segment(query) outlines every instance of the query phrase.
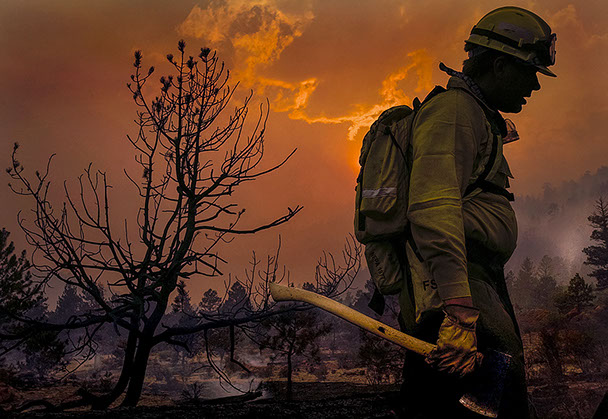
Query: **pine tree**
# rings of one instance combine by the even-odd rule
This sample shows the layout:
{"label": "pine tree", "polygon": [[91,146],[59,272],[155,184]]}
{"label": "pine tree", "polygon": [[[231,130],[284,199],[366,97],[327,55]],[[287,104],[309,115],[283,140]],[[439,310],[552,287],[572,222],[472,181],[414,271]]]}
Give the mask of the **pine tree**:
{"label": "pine tree", "polygon": [[538,267],[537,272],[539,278],[544,277],[553,277],[553,260],[550,256],[546,255],[544,255],[541,260]]}
{"label": "pine tree", "polygon": [[78,292],[76,287],[71,285],[66,285],[62,294],[59,296],[56,308],[50,319],[57,323],[66,323],[76,313],[81,313],[87,306],[83,298]]}
{"label": "pine tree", "polygon": [[25,323],[25,319],[45,320],[48,316],[46,301],[40,289],[34,281],[30,272],[31,266],[24,251],[18,256],[14,254],[15,250],[14,243],[8,241],[10,233],[3,228],[0,232],[0,336],[0,364],[2,364],[5,354],[14,349],[19,349],[25,357],[24,367],[36,373],[40,380],[53,370],[62,366],[62,360],[64,353],[64,345],[62,341],[58,340],[56,332],[45,330],[31,326]]}
{"label": "pine tree", "polygon": [[176,289],[177,290],[177,294],[172,304],[172,309],[173,313],[183,313],[187,315],[192,315],[194,311],[191,302],[191,298],[189,292],[186,288],[185,282],[183,280],[178,282]]}
{"label": "pine tree", "polygon": [[14,316],[19,316],[24,314],[35,307],[40,301],[41,296],[35,291],[30,271],[30,263],[27,259],[24,251],[18,256],[14,254],[15,250],[14,243],[7,240],[10,234],[7,230],[3,229],[0,232],[0,322],[3,326],[7,326],[14,321]]}
{"label": "pine tree", "polygon": [[608,204],[600,197],[595,206],[596,210],[588,219],[591,225],[594,229],[591,234],[591,240],[599,244],[584,248],[583,252],[587,255],[587,259],[584,263],[595,267],[595,269],[588,275],[597,279],[597,289],[603,289],[608,287]]}
{"label": "pine tree", "polygon": [[[177,294],[174,299],[171,305],[172,309],[172,315],[178,327],[191,327],[197,323],[197,319],[195,316],[195,311],[192,305],[189,291],[187,290],[185,281],[180,280],[176,287]],[[181,366],[183,370],[186,366],[186,358],[195,354],[200,348],[198,344],[199,340],[193,335],[185,335],[175,339],[176,343],[181,341],[182,345],[175,345],[175,349],[179,358],[181,355]],[[196,351],[192,352],[193,348]]]}
{"label": "pine tree", "polygon": [[566,291],[557,297],[555,304],[560,312],[565,313],[569,312],[574,309],[580,313],[583,309],[592,305],[592,302],[595,298],[592,285],[586,283],[584,279],[577,273],[570,281],[569,285]]}
{"label": "pine tree", "polygon": [[[262,324],[262,338],[259,344],[261,350],[270,349],[275,352],[274,357],[282,357],[286,358],[287,392],[288,399],[292,398],[292,375],[294,367],[297,363],[296,356],[304,355],[311,359],[316,364],[320,363],[320,350],[318,339],[329,334],[331,330],[331,324],[320,321],[319,310],[308,310],[283,313],[270,318]],[[306,282],[302,287],[310,291],[315,291],[314,286]]]}
{"label": "pine tree", "polygon": [[556,292],[557,284],[553,274],[553,259],[546,254],[541,260],[537,272],[538,278],[534,285],[532,292],[532,303],[537,307],[548,307],[551,300]]}
{"label": "pine tree", "polygon": [[548,307],[557,289],[557,283],[555,279],[551,276],[542,276],[538,278],[538,282],[535,287],[532,295],[533,299],[533,303],[536,307],[543,308]]}
{"label": "pine tree", "polygon": [[535,272],[534,262],[527,256],[522,263],[522,264],[516,278],[513,283],[512,298],[514,306],[520,309],[532,307],[532,297],[534,290],[537,286],[538,281]]}
{"label": "pine tree", "polygon": [[373,281],[370,277],[364,285],[364,289],[358,289],[355,295],[353,305],[352,303],[352,308],[358,311],[370,316],[377,317],[378,315],[373,310],[369,308],[369,304],[371,299],[374,294],[375,286]]}
{"label": "pine tree", "polygon": [[18,255],[15,254],[15,247],[13,242],[9,242],[10,233],[3,228],[0,232],[0,336],[0,355],[16,347],[17,340],[10,338],[28,335],[23,328],[25,327],[18,319],[24,317],[36,319],[42,319],[46,314],[45,299],[33,280],[30,271],[30,263],[26,257],[25,250]]}
{"label": "pine tree", "polygon": [[239,281],[235,281],[229,289],[227,298],[222,305],[219,312],[227,312],[236,314],[241,314],[241,312],[245,312],[251,308],[251,302],[249,298],[249,294],[247,289]]}
{"label": "pine tree", "polygon": [[218,308],[222,300],[215,289],[210,288],[204,293],[202,298],[199,304],[199,313],[205,314],[217,311]]}

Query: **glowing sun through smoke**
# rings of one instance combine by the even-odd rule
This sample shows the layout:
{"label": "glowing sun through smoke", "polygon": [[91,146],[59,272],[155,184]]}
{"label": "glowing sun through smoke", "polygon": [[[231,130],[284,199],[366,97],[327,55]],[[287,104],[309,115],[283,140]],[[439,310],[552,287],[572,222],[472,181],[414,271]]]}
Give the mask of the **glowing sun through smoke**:
{"label": "glowing sun through smoke", "polygon": [[381,97],[381,103],[369,105],[360,105],[358,110],[347,114],[335,117],[319,117],[309,116],[306,112],[307,108],[306,103],[314,88],[307,92],[306,100],[301,101],[304,105],[297,108],[288,115],[293,119],[299,119],[311,123],[319,123],[332,124],[349,123],[348,134],[348,140],[354,140],[361,129],[367,129],[383,111],[393,106],[412,103],[412,98],[407,95],[399,85],[403,81],[414,72],[417,79],[416,92],[425,92],[432,89],[432,68],[434,60],[425,50],[421,49],[408,54],[407,56],[411,62],[407,65],[388,75],[382,83],[379,93]]}
{"label": "glowing sun through smoke", "polygon": [[306,121],[307,123],[336,124],[348,124],[347,139],[354,140],[361,130],[366,130],[380,114],[384,110],[392,106],[403,104],[411,104],[412,98],[406,94],[401,84],[406,81],[416,80],[415,92],[429,91],[432,87],[432,67],[434,60],[424,48],[407,54],[407,64],[388,75],[383,81],[379,90],[379,101],[374,104],[358,104],[356,110],[335,116],[326,116],[323,111],[314,110],[309,108],[310,99],[321,82],[314,76],[296,83],[267,77],[263,75],[264,70],[279,60],[282,53],[297,38],[301,36],[315,17],[309,6],[305,12],[296,13],[283,11],[279,2],[274,0],[256,0],[252,1],[236,0],[213,0],[204,8],[194,6],[187,18],[177,29],[183,35],[206,39],[216,47],[220,47],[222,43],[228,43],[234,51],[235,78],[241,82],[243,86],[254,89],[258,94],[268,96],[272,104],[272,110],[276,112],[287,112],[290,119]]}

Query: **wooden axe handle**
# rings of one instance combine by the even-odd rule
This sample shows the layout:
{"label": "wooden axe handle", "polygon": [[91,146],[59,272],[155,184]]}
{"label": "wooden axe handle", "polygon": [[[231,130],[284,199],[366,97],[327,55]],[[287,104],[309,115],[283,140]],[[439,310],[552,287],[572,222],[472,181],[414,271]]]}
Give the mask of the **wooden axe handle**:
{"label": "wooden axe handle", "polygon": [[331,299],[313,292],[297,288],[284,286],[274,283],[270,283],[269,286],[271,295],[275,301],[299,301],[308,303],[327,311],[359,327],[405,348],[426,357],[436,346],[408,335],[387,325],[346,306]]}

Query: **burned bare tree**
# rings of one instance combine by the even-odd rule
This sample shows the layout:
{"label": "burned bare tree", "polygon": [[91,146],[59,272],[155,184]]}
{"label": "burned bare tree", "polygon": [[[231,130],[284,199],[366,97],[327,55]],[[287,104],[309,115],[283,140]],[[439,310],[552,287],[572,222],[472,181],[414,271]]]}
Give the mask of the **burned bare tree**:
{"label": "burned bare tree", "polygon": [[[56,281],[77,288],[91,304],[85,312],[75,313],[62,324],[21,318],[33,327],[43,327],[47,330],[80,330],[79,344],[85,357],[95,352],[96,336],[104,324],[111,324],[126,340],[121,373],[111,392],[97,396],[82,390],[80,403],[101,409],[108,406],[126,392],[122,405],[131,406],[138,404],[151,351],[162,342],[188,348],[183,336],[223,328],[233,329],[273,314],[267,285],[255,280],[255,272],[244,282],[251,304],[225,311],[205,314],[187,326],[168,326],[162,322],[170,307],[171,296],[181,282],[219,275],[227,261],[220,255],[221,247],[235,235],[250,234],[286,223],[301,210],[300,206],[289,208],[285,214],[258,225],[241,227],[244,210],[231,200],[233,192],[243,184],[279,169],[293,153],[274,166],[261,169],[268,106],[260,106],[260,115],[246,136],[246,121],[252,93],[231,114],[225,115],[236,88],[228,86],[228,72],[213,51],[203,47],[196,58],[186,55],[184,41],[179,41],[177,56],[166,55],[174,75],[160,77],[160,94],[150,101],[153,67],[143,70],[141,52],[135,51],[134,72],[128,85],[137,106],[137,136],[127,138],[137,152],[136,160],[141,168],[141,177],[124,172],[138,193],[141,204],[136,216],[136,225],[130,220],[115,224],[111,214],[110,185],[106,173],[88,168],[80,178],[76,194],[64,184],[66,200],[62,206],[53,206],[50,197],[50,160],[45,171],[28,179],[16,155],[18,145],[14,147],[9,173],[13,180],[13,192],[34,199],[33,221],[20,216],[20,224],[30,245],[34,248],[33,263],[39,275],[40,284]],[[319,286],[328,295],[337,293],[344,274],[334,272],[324,278]],[[360,248],[348,246],[347,270],[359,269]],[[274,261],[261,277],[263,281],[276,280],[278,263]]]}

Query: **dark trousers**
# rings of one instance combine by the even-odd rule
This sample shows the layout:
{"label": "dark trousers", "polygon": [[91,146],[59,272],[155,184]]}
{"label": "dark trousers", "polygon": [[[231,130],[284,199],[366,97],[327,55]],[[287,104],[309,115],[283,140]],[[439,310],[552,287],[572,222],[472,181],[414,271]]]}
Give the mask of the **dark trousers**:
{"label": "dark trousers", "polygon": [[[521,419],[529,417],[527,391],[525,377],[522,341],[506,288],[502,267],[498,269],[491,266],[469,262],[469,279],[473,303],[481,311],[477,326],[478,349],[483,353],[491,349],[511,355],[512,361],[508,370],[499,411],[499,418],[503,419],[512,418]],[[460,380],[429,367],[421,356],[408,352],[404,367],[404,380],[401,391],[402,403],[401,418],[482,418],[459,404],[459,398],[471,388],[474,376]],[[443,319],[443,313],[437,313],[428,317],[411,333],[428,342],[436,342],[439,327]]]}

